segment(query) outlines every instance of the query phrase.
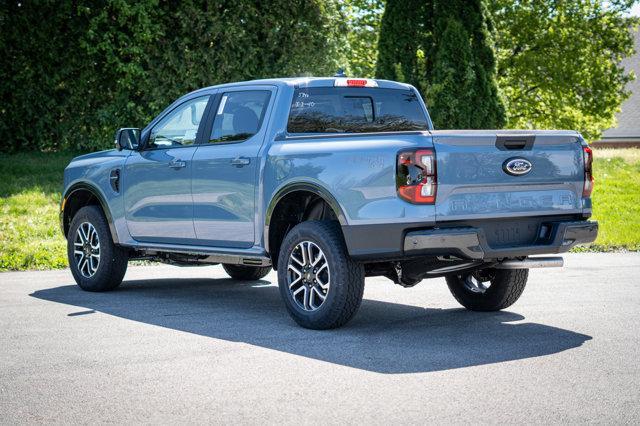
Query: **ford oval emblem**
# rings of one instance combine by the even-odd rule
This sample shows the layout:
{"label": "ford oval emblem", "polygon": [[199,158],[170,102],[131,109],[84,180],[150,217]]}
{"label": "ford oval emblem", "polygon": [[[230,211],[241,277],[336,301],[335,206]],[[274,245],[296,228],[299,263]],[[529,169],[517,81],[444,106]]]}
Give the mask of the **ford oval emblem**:
{"label": "ford oval emblem", "polygon": [[508,174],[515,176],[519,176],[524,175],[530,172],[532,168],[532,163],[524,158],[511,158],[506,160],[503,164],[503,170]]}

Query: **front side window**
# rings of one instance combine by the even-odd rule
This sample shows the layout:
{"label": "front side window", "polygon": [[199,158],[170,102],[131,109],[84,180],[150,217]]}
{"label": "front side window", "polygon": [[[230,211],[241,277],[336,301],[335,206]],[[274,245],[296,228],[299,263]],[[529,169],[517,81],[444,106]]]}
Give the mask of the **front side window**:
{"label": "front side window", "polygon": [[155,125],[151,132],[149,143],[149,148],[163,148],[170,147],[189,146],[195,143],[197,133],[199,125],[207,104],[209,96],[204,96],[185,102],[176,108]]}
{"label": "front side window", "polygon": [[248,139],[259,131],[270,99],[271,92],[266,90],[253,90],[251,91],[244,91],[228,92],[223,94],[217,109],[209,141],[211,143],[239,142]]}
{"label": "front side window", "polygon": [[415,92],[411,90],[368,88],[318,87],[314,88],[299,88],[295,90],[290,111],[287,130],[290,133],[356,133],[428,130],[428,124],[426,115]]}

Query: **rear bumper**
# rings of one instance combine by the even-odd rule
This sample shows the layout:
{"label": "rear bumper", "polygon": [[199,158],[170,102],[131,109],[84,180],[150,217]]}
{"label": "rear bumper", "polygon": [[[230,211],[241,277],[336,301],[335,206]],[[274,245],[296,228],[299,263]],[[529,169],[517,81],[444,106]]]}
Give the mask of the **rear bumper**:
{"label": "rear bumper", "polygon": [[509,247],[494,248],[489,243],[481,223],[475,224],[434,228],[434,223],[414,224],[391,224],[348,226],[342,227],[347,247],[351,256],[359,260],[370,261],[400,259],[410,256],[436,256],[453,255],[467,259],[489,259],[508,258],[544,254],[555,254],[565,252],[577,245],[593,242],[597,236],[598,223],[594,221],[555,220],[551,219],[545,224],[552,225],[549,234],[543,239],[539,239],[532,245],[516,245]]}
{"label": "rear bumper", "polygon": [[597,238],[598,223],[594,221],[577,221],[575,222],[560,222],[556,223],[551,235],[544,244],[539,244],[524,246],[493,248],[489,245],[483,229],[472,227],[448,228],[442,229],[413,231],[406,234],[404,241],[404,254],[409,256],[418,255],[444,255],[449,254],[473,260],[518,257],[531,255],[561,253],[569,250],[576,245],[593,242]]}

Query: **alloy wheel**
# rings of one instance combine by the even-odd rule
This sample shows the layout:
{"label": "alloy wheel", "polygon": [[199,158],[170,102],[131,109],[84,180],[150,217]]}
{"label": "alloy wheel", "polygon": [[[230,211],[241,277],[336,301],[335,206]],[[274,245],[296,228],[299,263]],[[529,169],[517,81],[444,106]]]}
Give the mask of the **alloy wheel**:
{"label": "alloy wheel", "polygon": [[91,223],[83,221],[77,229],[74,241],[74,257],[79,272],[86,278],[90,278],[97,272],[100,261],[100,243],[97,231]]}
{"label": "alloy wheel", "polygon": [[475,271],[466,275],[462,276],[462,281],[465,288],[469,291],[473,293],[479,294],[483,294],[491,287],[491,282],[495,276],[487,271],[480,271]]}
{"label": "alloy wheel", "polygon": [[326,299],[330,288],[330,269],[325,255],[321,249],[314,243],[310,241],[302,241],[294,248],[289,257],[287,268],[287,282],[290,294],[297,305],[302,309],[306,311],[314,311],[320,308]]}

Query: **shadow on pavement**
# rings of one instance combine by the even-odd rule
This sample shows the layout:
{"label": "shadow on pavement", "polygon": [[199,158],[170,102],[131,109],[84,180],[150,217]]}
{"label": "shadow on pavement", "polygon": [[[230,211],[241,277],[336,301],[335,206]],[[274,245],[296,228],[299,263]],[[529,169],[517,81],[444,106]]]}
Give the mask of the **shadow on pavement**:
{"label": "shadow on pavement", "polygon": [[160,279],[128,281],[118,290],[108,293],[90,293],[81,291],[75,284],[36,291],[31,296],[44,300],[82,307],[88,310],[73,314],[68,320],[79,320],[79,316],[97,311],[126,319],[215,338],[241,342],[355,368],[389,374],[438,371],[548,355],[580,346],[592,337],[555,327],[532,323],[509,323],[524,320],[523,316],[508,312],[476,313],[460,309],[429,309],[365,299],[354,320],[341,329],[330,331],[313,331],[300,328],[289,317],[280,299],[278,288],[266,281],[239,283],[226,279]]}

